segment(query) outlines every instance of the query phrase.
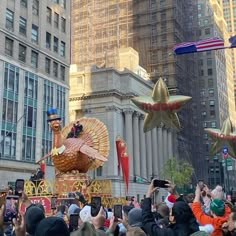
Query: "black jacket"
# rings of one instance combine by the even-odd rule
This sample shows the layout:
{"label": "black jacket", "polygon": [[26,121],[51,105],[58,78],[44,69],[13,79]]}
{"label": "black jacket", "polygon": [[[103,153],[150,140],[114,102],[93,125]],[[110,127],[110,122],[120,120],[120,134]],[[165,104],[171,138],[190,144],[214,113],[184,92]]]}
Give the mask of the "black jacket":
{"label": "black jacket", "polygon": [[[179,213],[183,215],[186,213],[181,211],[184,210],[182,209],[189,211],[189,218],[184,223],[178,222],[178,218],[176,224],[172,224],[167,228],[159,228],[154,219],[153,215],[151,211],[151,200],[150,198],[146,198],[144,199],[143,210],[143,227],[145,231],[146,232],[151,236],[188,236],[193,233],[200,230],[196,222],[195,218],[192,218],[192,212],[186,202],[180,201],[176,204],[175,208],[180,211]],[[183,207],[183,209],[180,208]]]}
{"label": "black jacket", "polygon": [[151,211],[151,198],[145,198],[143,202],[143,206],[142,211],[143,209],[142,219],[143,227],[146,233],[150,236],[175,236],[174,232],[172,229],[168,228],[163,229],[159,228],[154,219],[153,215]]}

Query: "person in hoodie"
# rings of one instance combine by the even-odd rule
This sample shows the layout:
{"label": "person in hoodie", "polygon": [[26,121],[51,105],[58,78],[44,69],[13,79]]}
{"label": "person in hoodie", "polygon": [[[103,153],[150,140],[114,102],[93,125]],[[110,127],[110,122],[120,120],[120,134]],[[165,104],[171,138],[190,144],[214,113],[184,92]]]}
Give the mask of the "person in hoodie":
{"label": "person in hoodie", "polygon": [[199,185],[197,185],[195,193],[195,197],[194,201],[192,205],[192,210],[198,222],[202,225],[210,224],[212,225],[214,229],[212,233],[211,232],[211,236],[221,236],[223,235],[222,230],[222,224],[226,222],[231,211],[229,207],[225,205],[223,200],[215,198],[211,200],[210,207],[211,216],[205,214],[202,209],[201,206],[200,200],[201,192]]}
{"label": "person in hoodie", "polygon": [[179,195],[175,190],[175,186],[170,183],[167,186],[168,190],[171,194],[175,195],[176,201],[170,211],[169,219],[170,223],[169,227],[165,228],[161,228],[157,225],[153,216],[151,212],[151,199],[152,193],[158,189],[153,186],[154,178],[149,186],[146,194],[146,198],[144,199],[142,220],[143,222],[143,227],[146,233],[150,236],[156,236],[154,235],[163,236],[188,236],[195,232],[199,231],[199,228],[195,218],[192,213],[191,209],[185,201]]}

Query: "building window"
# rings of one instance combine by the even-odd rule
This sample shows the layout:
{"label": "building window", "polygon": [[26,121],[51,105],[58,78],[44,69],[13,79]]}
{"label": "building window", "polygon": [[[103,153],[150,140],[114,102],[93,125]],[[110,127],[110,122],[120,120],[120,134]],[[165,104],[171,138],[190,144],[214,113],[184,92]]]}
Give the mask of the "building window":
{"label": "building window", "polygon": [[[23,144],[22,153],[22,160],[30,162],[35,162],[35,152],[36,142],[36,138],[34,137],[23,135],[22,144]],[[30,113],[28,116],[31,115]]]}
{"label": "building window", "polygon": [[26,35],[27,23],[26,19],[25,19],[22,17],[20,17],[19,24],[19,33],[25,35]]}
{"label": "building window", "polygon": [[6,25],[5,25],[8,30],[13,30],[14,22],[14,14],[11,10],[7,9],[6,12]]}
{"label": "building window", "polygon": [[205,90],[201,90],[200,95],[200,97],[204,97],[205,95]]}
{"label": "building window", "polygon": [[201,114],[203,118],[205,118],[207,114],[206,111],[202,111],[202,113]]}
{"label": "building window", "polygon": [[51,34],[47,32],[46,33],[46,48],[51,49]]}
{"label": "building window", "polygon": [[35,68],[39,67],[38,66],[38,53],[34,51],[32,51],[31,54],[31,65]]}
{"label": "building window", "polygon": [[20,44],[19,45],[19,53],[18,57],[20,61],[25,62],[26,60],[26,52],[27,48],[24,46]]}
{"label": "building window", "polygon": [[58,52],[58,38],[56,37],[54,37],[54,41],[53,48],[54,52]]}
{"label": "building window", "polygon": [[211,118],[214,118],[215,116],[215,110],[210,110],[210,114]]}
{"label": "building window", "polygon": [[61,0],[61,8],[62,6],[65,10],[66,8],[66,0]]}
{"label": "building window", "polygon": [[51,24],[52,16],[52,10],[48,7],[47,6],[46,19],[47,17],[47,22]]}
{"label": "building window", "polygon": [[212,59],[210,58],[207,59],[207,64],[208,66],[212,66]]}
{"label": "building window", "polygon": [[214,100],[210,100],[209,103],[210,107],[214,107],[215,105],[215,101]]}
{"label": "building window", "polygon": [[61,41],[60,55],[60,56],[65,57],[65,42]]}
{"label": "building window", "polygon": [[[11,65],[6,63],[5,65],[4,82],[4,89],[7,90],[8,90],[17,94],[18,93],[19,83],[19,69]],[[4,109],[3,110],[4,112]]]}
{"label": "building window", "polygon": [[201,106],[205,107],[206,106],[206,102],[205,101],[201,101]]}
{"label": "building window", "polygon": [[50,72],[51,60],[49,58],[45,58],[45,72],[49,74],[50,74]]}
{"label": "building window", "polygon": [[102,166],[99,166],[96,170],[96,175],[98,176],[102,176]]}
{"label": "building window", "polygon": [[211,78],[209,79],[208,80],[208,87],[213,87],[213,79]]}
{"label": "building window", "polygon": [[201,60],[198,60],[198,64],[199,66],[203,66],[203,59],[199,59]]}
{"label": "building window", "polygon": [[199,72],[199,76],[204,76],[204,70],[200,70]]}
{"label": "building window", "polygon": [[62,17],[61,18],[61,30],[62,32],[66,32],[66,19]]}
{"label": "building window", "polygon": [[209,97],[213,97],[214,95],[214,89],[210,89],[208,90],[209,96]]}
{"label": "building window", "polygon": [[38,16],[39,14],[39,1],[37,0],[33,0],[32,9],[33,14]]}
{"label": "building window", "polygon": [[21,6],[25,7],[26,9],[27,7],[27,0],[21,0],[21,3],[20,1]]}
{"label": "building window", "polygon": [[64,81],[65,81],[65,67],[64,66],[60,66],[60,79]]}
{"label": "building window", "polygon": [[53,63],[53,73],[54,77],[58,77],[58,63],[54,62]]}
{"label": "building window", "polygon": [[55,11],[54,16],[54,27],[57,28],[59,27],[59,13],[58,15]]}
{"label": "building window", "polygon": [[202,126],[204,127],[202,128],[207,128],[207,122],[203,122]]}
{"label": "building window", "polygon": [[14,41],[11,39],[6,37],[5,40],[5,53],[10,56],[13,56],[13,45]]}
{"label": "building window", "polygon": [[[38,91],[38,85],[37,76],[32,73],[26,72],[25,75],[25,80],[24,93],[25,97],[27,97],[33,99],[37,99],[37,93],[38,95],[37,89]],[[36,124],[32,125],[34,126],[29,126],[32,127],[36,128]]]}
{"label": "building window", "polygon": [[37,43],[38,43],[38,26],[37,26],[33,24],[32,25],[31,40],[32,42]]}
{"label": "building window", "polygon": [[216,122],[214,121],[215,122],[211,122],[211,128],[216,128]]}
{"label": "building window", "polygon": [[205,87],[205,81],[206,80],[202,79],[200,81],[200,87],[203,88]]}
{"label": "building window", "polygon": [[59,4],[59,0],[53,0],[53,2]]}
{"label": "building window", "polygon": [[205,31],[205,35],[209,35],[210,33],[210,28],[206,28]]}
{"label": "building window", "polygon": [[210,67],[210,69],[208,69],[208,76],[213,75],[213,71]]}

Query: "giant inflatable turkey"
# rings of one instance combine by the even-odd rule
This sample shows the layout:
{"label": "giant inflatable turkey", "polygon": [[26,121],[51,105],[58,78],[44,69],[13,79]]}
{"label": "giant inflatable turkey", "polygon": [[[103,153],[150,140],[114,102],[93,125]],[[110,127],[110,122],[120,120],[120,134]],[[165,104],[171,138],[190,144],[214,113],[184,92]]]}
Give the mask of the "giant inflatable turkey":
{"label": "giant inflatable turkey", "polygon": [[109,141],[108,132],[106,126],[102,122],[95,118],[85,117],[81,118],[76,121],[69,124],[62,129],[61,124],[61,117],[57,114],[57,110],[54,108],[47,110],[48,120],[53,133],[53,145],[51,153],[51,157],[54,165],[59,172],[69,172],[75,170],[79,171],[81,173],[86,173],[90,169],[95,169],[102,165],[107,159],[109,152]]}

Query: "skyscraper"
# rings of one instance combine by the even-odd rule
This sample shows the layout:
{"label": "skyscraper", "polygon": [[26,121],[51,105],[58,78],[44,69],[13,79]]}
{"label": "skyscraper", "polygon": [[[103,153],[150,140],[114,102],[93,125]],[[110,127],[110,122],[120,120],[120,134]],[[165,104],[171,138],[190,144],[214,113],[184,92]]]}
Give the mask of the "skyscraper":
{"label": "skyscraper", "polygon": [[[230,53],[232,49],[221,50],[198,53],[199,78],[200,88],[199,94],[200,100],[199,114],[202,121],[202,128],[216,128],[220,129],[225,119],[229,117],[234,123],[235,115],[235,109],[233,91],[233,72]],[[212,37],[219,37],[225,40],[225,44],[228,44],[229,35],[226,27],[226,23],[223,17],[223,8],[220,1],[214,1],[198,0],[198,13],[199,35],[200,39],[204,39]],[[202,130],[202,133],[204,149],[205,162],[208,162],[208,170],[209,176],[207,181],[210,186],[214,186],[217,184],[224,184],[224,180],[227,178],[222,167],[222,154],[220,153],[214,156],[209,156],[209,151],[212,144],[211,138]],[[236,180],[232,178],[232,183]]]}
{"label": "skyscraper", "polygon": [[[223,5],[223,14],[227,24],[227,29],[230,35],[235,35],[236,33],[236,1],[234,0],[221,0],[221,1]],[[230,51],[231,55],[233,68],[234,89],[234,91],[235,103],[236,103],[236,65],[236,50],[234,49]]]}
{"label": "skyscraper", "polygon": [[52,0],[48,1],[28,0],[12,1],[2,0],[0,10],[1,14],[0,31],[1,40],[0,49],[0,66],[1,70],[0,77],[0,117],[1,133],[0,148],[1,184],[7,184],[8,181],[15,181],[16,178],[23,178],[28,179],[33,171],[38,167],[35,162],[39,160],[43,155],[51,150],[52,136],[47,121],[47,117],[46,113],[47,109],[54,106],[58,108],[58,112],[67,122],[68,98],[68,78],[70,58],[69,47],[70,49],[70,2],[65,0]]}

